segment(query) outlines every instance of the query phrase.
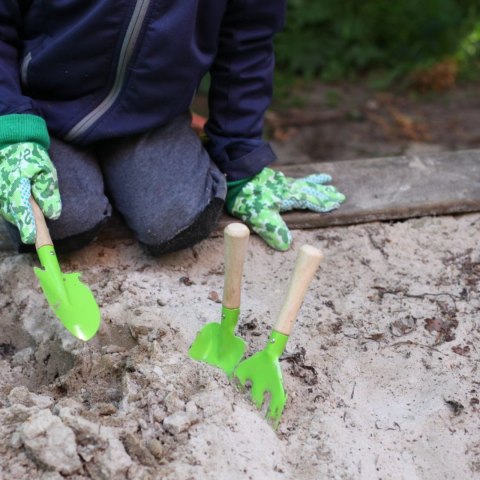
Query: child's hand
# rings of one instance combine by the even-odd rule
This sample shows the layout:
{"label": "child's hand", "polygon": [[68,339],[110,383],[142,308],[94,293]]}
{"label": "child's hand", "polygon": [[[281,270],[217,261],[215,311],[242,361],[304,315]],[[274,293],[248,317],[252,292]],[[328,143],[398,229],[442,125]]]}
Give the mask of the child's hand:
{"label": "child's hand", "polygon": [[323,184],[331,181],[331,176],[324,174],[315,174],[299,179],[288,178],[281,172],[266,168],[246,183],[237,195],[234,201],[230,213],[244,221],[248,225],[273,248],[282,251],[287,250],[292,242],[291,233],[279,213],[294,209],[305,209],[317,212],[327,212],[337,208],[345,201],[345,196],[332,186]]}
{"label": "child's hand", "polygon": [[23,242],[30,244],[35,242],[36,234],[35,222],[29,199],[32,194],[46,218],[57,219],[61,214],[61,202],[56,171],[45,149],[39,143],[28,143],[16,143],[0,150],[0,214],[8,221],[18,227]]}

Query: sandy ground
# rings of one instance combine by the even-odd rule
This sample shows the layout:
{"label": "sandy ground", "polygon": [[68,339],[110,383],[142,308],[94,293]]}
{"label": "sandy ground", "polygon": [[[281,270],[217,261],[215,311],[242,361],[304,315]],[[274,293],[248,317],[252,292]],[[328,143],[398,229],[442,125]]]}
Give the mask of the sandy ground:
{"label": "sandy ground", "polygon": [[271,251],[255,236],[251,237],[245,266],[240,335],[248,341],[248,354],[263,347],[284,295],[298,248],[306,242],[323,248],[325,259],[309,290],[281,364],[289,399],[279,428],[275,432],[244,394],[238,391],[220,371],[189,359],[187,351],[197,332],[205,323],[219,320],[223,285],[223,239],[210,238],[192,249],[155,259],[144,254],[133,241],[94,245],[76,254],[60,257],[64,271],[83,271],[83,279],[92,287],[102,309],[103,324],[99,335],[86,345],[72,338],[51,315],[32,273],[35,258],[4,253],[0,256],[0,314],[2,330],[0,350],[0,479],[110,479],[353,479],[424,480],[480,478],[480,329],[478,320],[480,307],[480,214],[426,218],[388,224],[382,223],[294,232],[295,244],[287,254]]}

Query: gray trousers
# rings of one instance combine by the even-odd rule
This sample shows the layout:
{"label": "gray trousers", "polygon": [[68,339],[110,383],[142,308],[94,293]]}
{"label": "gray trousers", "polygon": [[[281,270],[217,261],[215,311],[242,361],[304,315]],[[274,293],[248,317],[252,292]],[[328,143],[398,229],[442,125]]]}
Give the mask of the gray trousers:
{"label": "gray trousers", "polygon": [[[112,214],[112,206],[119,212],[138,240],[152,254],[162,254],[188,247],[207,237],[215,227],[222,211],[226,192],[226,182],[224,176],[210,159],[197,136],[190,127],[190,114],[184,114],[161,128],[142,134],[119,139],[108,140],[87,149],[78,149],[57,139],[52,139],[50,156],[57,170],[62,201],[62,215],[57,221],[46,221],[57,251],[70,251],[80,248],[92,241]],[[33,247],[22,244],[17,229],[9,224],[9,230],[15,246],[19,252],[33,251]]]}

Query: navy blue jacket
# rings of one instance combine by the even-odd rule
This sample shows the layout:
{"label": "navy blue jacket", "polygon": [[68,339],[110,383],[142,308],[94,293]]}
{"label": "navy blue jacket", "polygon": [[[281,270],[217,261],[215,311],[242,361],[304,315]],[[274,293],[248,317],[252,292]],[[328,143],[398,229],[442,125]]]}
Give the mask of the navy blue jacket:
{"label": "navy blue jacket", "polygon": [[211,155],[230,181],[254,175],[275,158],[270,146],[262,141],[263,115],[271,100],[274,59],[272,37],[283,25],[286,0],[0,0],[0,115],[15,113],[34,113],[46,120],[50,133],[78,145],[87,145],[99,140],[142,132],[163,124],[188,109],[201,79],[208,71],[212,75],[209,96],[209,120],[206,127]]}

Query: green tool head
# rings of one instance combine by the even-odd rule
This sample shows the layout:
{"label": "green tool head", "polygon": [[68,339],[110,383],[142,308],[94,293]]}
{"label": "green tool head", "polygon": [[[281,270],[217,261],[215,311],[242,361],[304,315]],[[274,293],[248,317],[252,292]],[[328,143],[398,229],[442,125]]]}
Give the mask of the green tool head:
{"label": "green tool head", "polygon": [[283,379],[279,359],[284,350],[289,337],[273,330],[265,349],[255,354],[251,357],[241,362],[235,370],[234,375],[243,387],[249,382],[251,383],[251,397],[257,408],[261,409],[264,403],[266,394],[269,394],[270,400],[268,405],[267,416],[277,427],[281,417],[282,413],[286,403],[287,395],[283,387]]}
{"label": "green tool head", "polygon": [[222,369],[230,377],[235,367],[240,361],[244,354],[246,348],[246,344],[244,340],[234,335],[233,332],[237,323],[239,314],[239,309],[229,309],[222,306],[222,316],[221,323],[210,323],[204,326],[198,333],[189,350],[189,355],[192,359],[204,362]]}
{"label": "green tool head", "polygon": [[53,247],[46,245],[37,250],[43,269],[35,268],[34,270],[48,303],[62,323],[72,335],[84,341],[88,340],[94,336],[99,329],[101,317],[99,308],[91,291],[85,284],[81,282],[79,273],[62,274]]}

